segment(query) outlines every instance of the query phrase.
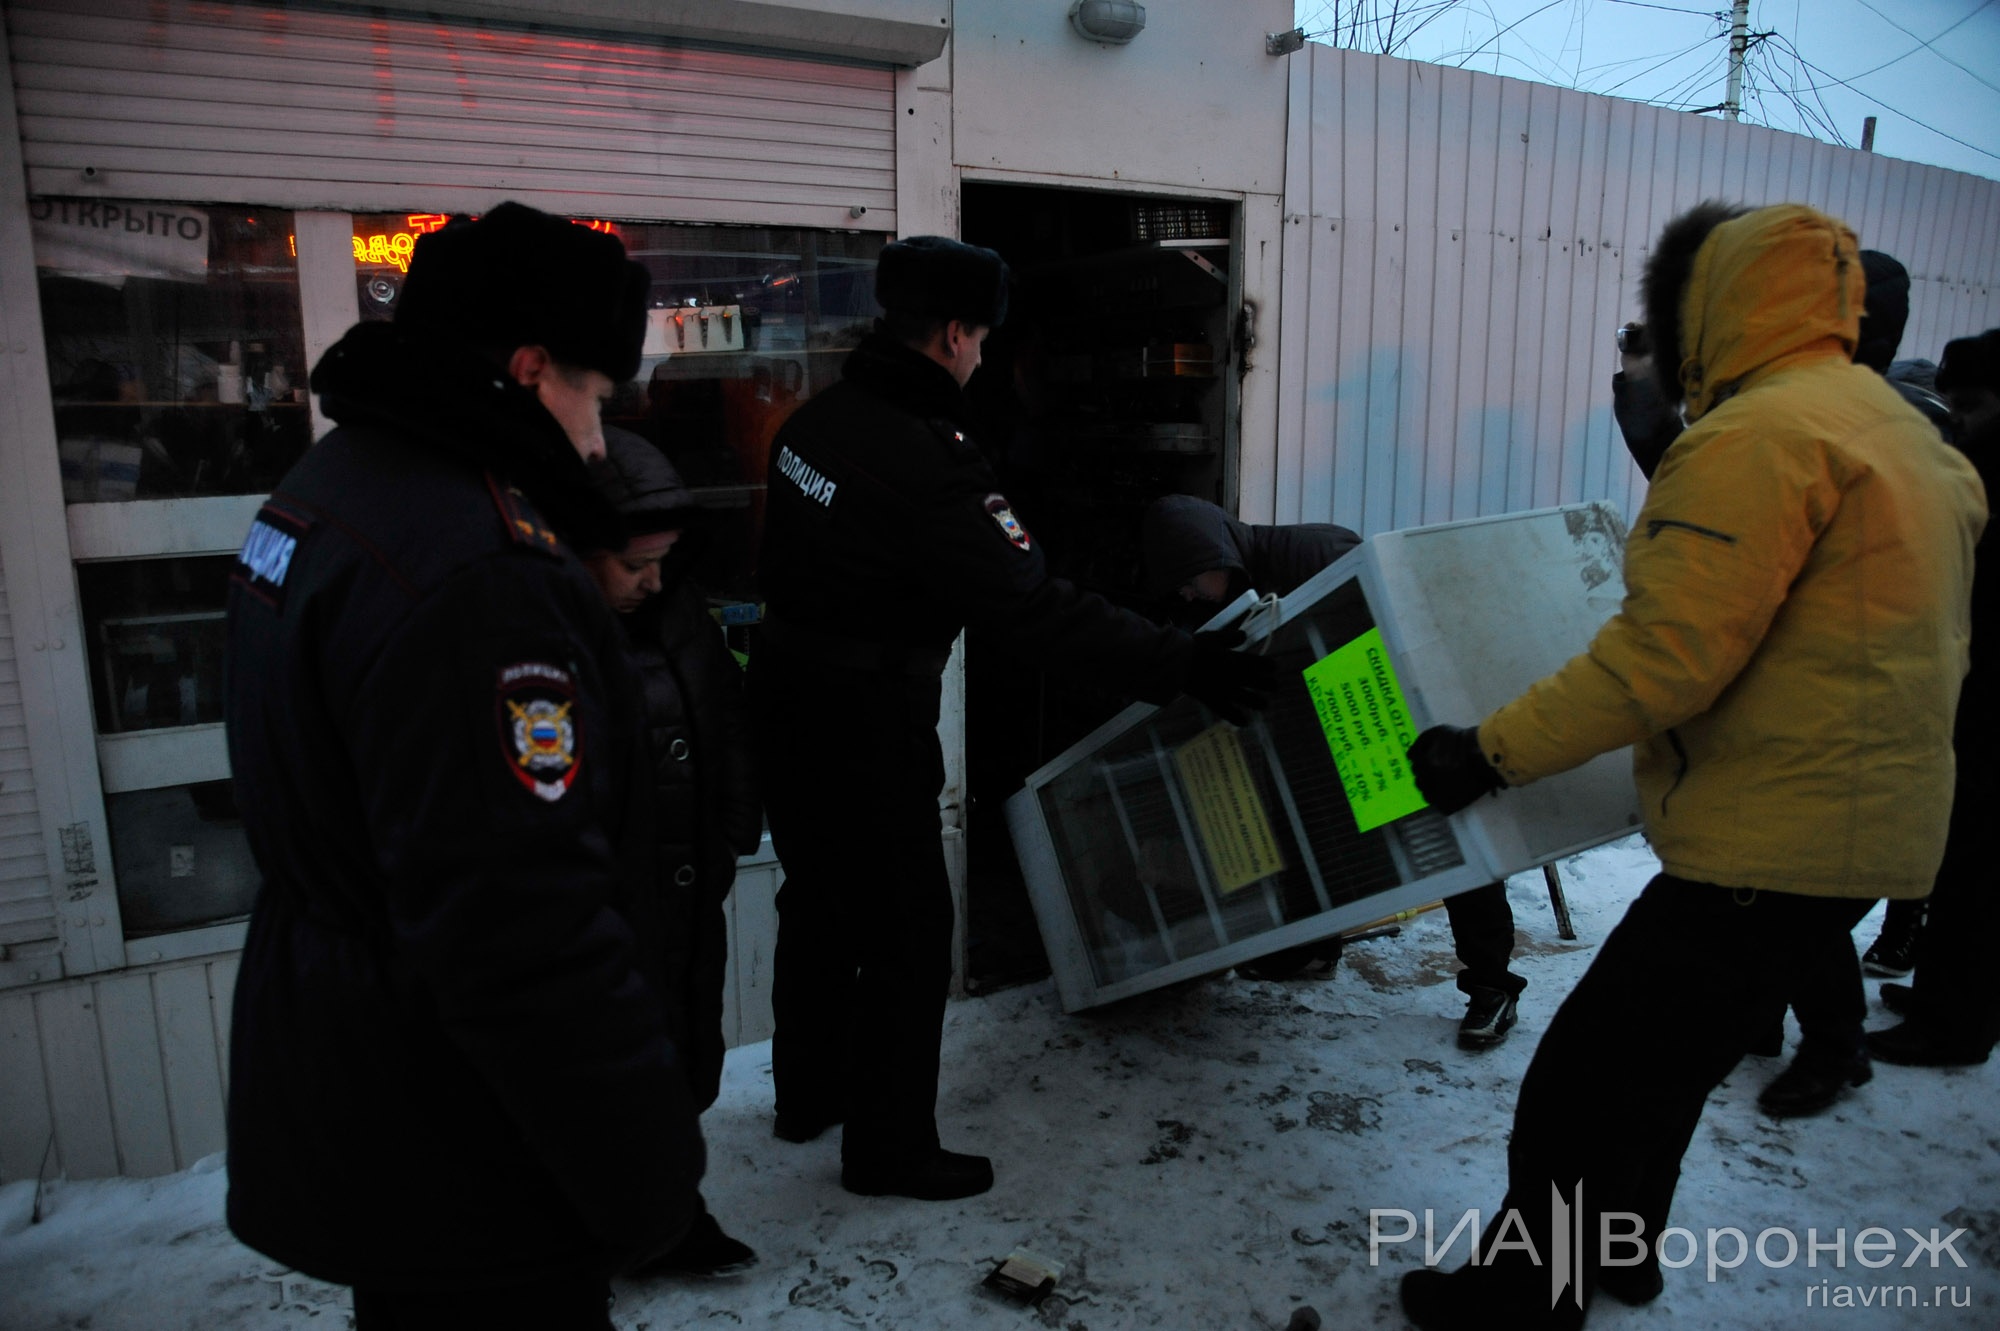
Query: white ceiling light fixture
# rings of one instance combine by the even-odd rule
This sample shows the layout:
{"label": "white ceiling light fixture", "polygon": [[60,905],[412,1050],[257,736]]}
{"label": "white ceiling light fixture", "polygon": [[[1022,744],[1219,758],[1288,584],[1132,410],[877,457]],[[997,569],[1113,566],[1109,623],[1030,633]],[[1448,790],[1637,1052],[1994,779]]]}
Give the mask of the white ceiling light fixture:
{"label": "white ceiling light fixture", "polygon": [[1089,40],[1110,44],[1126,44],[1146,28],[1146,11],[1143,5],[1127,0],[1075,0],[1069,11],[1070,22],[1078,33]]}

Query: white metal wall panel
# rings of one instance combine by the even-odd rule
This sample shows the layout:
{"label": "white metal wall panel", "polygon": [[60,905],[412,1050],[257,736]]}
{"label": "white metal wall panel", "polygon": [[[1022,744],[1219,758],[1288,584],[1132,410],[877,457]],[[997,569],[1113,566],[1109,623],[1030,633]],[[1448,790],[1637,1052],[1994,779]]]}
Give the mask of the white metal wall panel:
{"label": "white metal wall panel", "polygon": [[1070,0],[952,0],[952,153],[958,165],[970,172],[1022,172],[1069,178],[1079,184],[1160,185],[1214,192],[1277,193],[1284,167],[1284,108],[1288,60],[1269,56],[1264,34],[1292,27],[1292,0],[1236,0],[1148,5],[1146,30],[1128,46],[1084,40],[1064,22]]}
{"label": "white metal wall panel", "polygon": [[30,190],[33,194],[184,199],[370,211],[479,209],[507,197],[575,215],[852,228],[864,208],[870,229],[893,229],[895,134],[892,70],[761,54],[682,47],[657,38],[532,30],[472,19],[445,21],[281,4],[209,4],[186,0],[8,0],[7,15]]}
{"label": "white metal wall panel", "polygon": [[1369,532],[1606,497],[1632,515],[1644,493],[1610,412],[1615,326],[1638,314],[1638,282],[1652,239],[1674,214],[1709,196],[1756,204],[1801,200],[1844,218],[1867,246],[1895,254],[1912,272],[1911,317],[1900,354],[1935,359],[1947,341],[2000,323],[2000,182],[1822,144],[1799,136],[1504,78],[1317,46],[1293,58],[1286,182],[1279,430],[1263,448],[1246,439],[1242,514],[1254,521],[1335,521]]}
{"label": "white metal wall panel", "polygon": [[36,799],[4,569],[0,569],[0,961],[12,961],[21,953],[53,951],[59,932],[46,863],[40,814]]}
{"label": "white metal wall panel", "polygon": [[47,1172],[76,1179],[114,1175],[151,1176],[179,1170],[223,1148],[227,1034],[237,963],[233,955],[127,970],[14,992],[0,998],[0,1183]]}
{"label": "white metal wall panel", "polygon": [[[0,992],[0,1184],[37,1174],[47,1159],[49,1172],[80,1178],[114,1175],[148,1176],[172,1172],[224,1147],[230,1017],[240,955],[234,952]],[[776,931],[775,896],[784,876],[767,843],[756,855],[744,859],[726,911],[731,954],[725,977],[724,1040],[729,1048],[771,1038],[771,960]]]}

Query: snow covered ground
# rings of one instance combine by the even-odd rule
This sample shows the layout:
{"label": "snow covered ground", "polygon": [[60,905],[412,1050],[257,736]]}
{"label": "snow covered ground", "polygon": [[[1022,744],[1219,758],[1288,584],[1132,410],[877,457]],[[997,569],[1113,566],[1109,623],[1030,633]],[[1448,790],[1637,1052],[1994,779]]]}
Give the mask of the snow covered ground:
{"label": "snow covered ground", "polygon": [[[1401,937],[1351,946],[1332,979],[1261,983],[1220,976],[1084,1017],[1064,1017],[1047,982],[950,1007],[940,1114],[947,1145],[993,1154],[999,1181],[990,1195],[950,1204],[852,1197],[839,1189],[837,1140],[790,1147],[769,1136],[769,1046],[733,1051],[721,1101],[708,1117],[711,1205],[726,1227],[757,1247],[763,1262],[744,1277],[707,1283],[643,1282],[620,1285],[614,1316],[621,1331],[682,1327],[1063,1328],[1070,1330],[1283,1328],[1296,1305],[1316,1307],[1328,1328],[1397,1327],[1396,1280],[1423,1257],[1423,1241],[1384,1245],[1370,1267],[1370,1209],[1433,1210],[1440,1241],[1466,1208],[1497,1204],[1515,1088],[1547,1017],[1655,865],[1638,840],[1592,851],[1563,866],[1579,941],[1558,941],[1538,873],[1509,885],[1524,947],[1516,967],[1531,980],[1514,1038],[1487,1054],[1461,1053],[1451,1040],[1461,1004],[1443,912],[1407,924]],[[1646,1310],[1599,1303],[1592,1328],[1994,1328],[2000,1320],[2000,1063],[1958,1072],[1879,1067],[1876,1079],[1821,1118],[1779,1124],[1757,1114],[1754,1093],[1783,1064],[1752,1057],[1716,1093],[1689,1155],[1674,1218],[1702,1244],[1693,1266],[1668,1272],[1665,1296]],[[150,1331],[345,1327],[346,1291],[289,1273],[233,1242],[221,1220],[225,1179],[218,1157],[167,1179],[51,1184],[40,1224],[29,1225],[32,1185],[0,1188],[0,1329]],[[981,1277],[1017,1246],[1068,1264],[1054,1296],[1029,1309],[981,1288]],[[1801,1249],[1789,1266],[1763,1266],[1756,1254],[1708,1279],[1709,1228],[1796,1233]],[[1806,1229],[1847,1230],[1846,1267],[1806,1266]],[[1860,1265],[1854,1237],[1874,1225],[1895,1236],[1891,1266]],[[1902,1230],[1966,1230],[1937,1270]],[[1738,1250],[1726,1233],[1711,1248],[1726,1263]],[[1787,1241],[1773,1235],[1765,1251],[1781,1263]],[[1463,1234],[1444,1265],[1464,1259]]]}

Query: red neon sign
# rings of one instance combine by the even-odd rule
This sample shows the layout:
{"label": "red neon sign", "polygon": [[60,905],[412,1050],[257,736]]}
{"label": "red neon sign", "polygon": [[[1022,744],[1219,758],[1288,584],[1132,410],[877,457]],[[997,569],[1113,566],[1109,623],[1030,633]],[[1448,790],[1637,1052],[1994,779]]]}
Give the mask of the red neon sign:
{"label": "red neon sign", "polygon": [[[376,266],[393,266],[400,272],[407,272],[418,238],[442,229],[450,219],[450,214],[406,214],[405,229],[365,235],[357,234],[352,237],[352,252],[355,263]],[[572,218],[570,222],[595,232],[619,236],[618,224],[608,220]]]}

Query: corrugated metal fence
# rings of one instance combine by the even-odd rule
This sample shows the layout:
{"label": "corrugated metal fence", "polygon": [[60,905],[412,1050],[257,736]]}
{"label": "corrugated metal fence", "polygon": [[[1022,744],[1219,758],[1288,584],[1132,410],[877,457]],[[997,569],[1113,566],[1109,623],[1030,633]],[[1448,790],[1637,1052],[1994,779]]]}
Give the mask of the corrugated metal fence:
{"label": "corrugated metal fence", "polygon": [[1245,440],[1242,514],[1251,521],[1336,521],[1368,532],[1603,497],[1636,511],[1644,483],[1627,457],[1610,410],[1616,325],[1638,315],[1638,282],[1649,244],[1670,217],[1709,196],[1753,204],[1804,201],[1846,219],[1866,246],[1896,255],[1912,272],[1911,317],[1900,354],[1935,359],[1946,340],[2000,324],[2000,182],[1827,145],[1799,136],[1494,76],[1316,46],[1294,59],[1286,184],[1279,434],[1271,444]]}

